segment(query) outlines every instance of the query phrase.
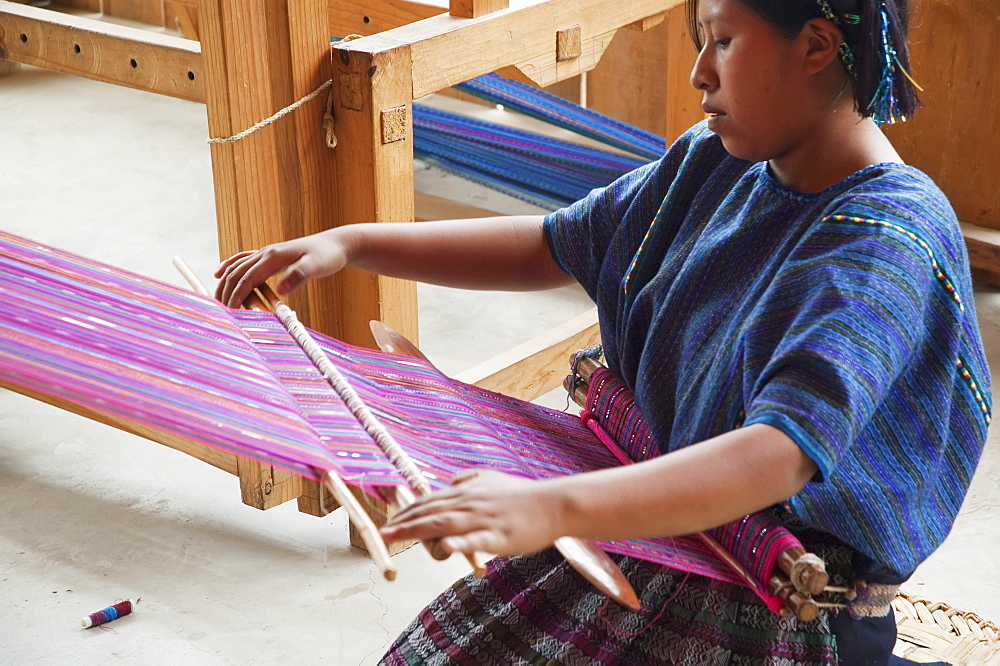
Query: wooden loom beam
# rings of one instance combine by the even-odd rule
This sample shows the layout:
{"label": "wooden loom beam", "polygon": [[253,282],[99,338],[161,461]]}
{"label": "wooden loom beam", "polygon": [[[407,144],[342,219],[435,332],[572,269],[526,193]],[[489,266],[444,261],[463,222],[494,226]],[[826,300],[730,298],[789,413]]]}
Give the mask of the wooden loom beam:
{"label": "wooden loom beam", "polygon": [[0,58],[96,80],[194,101],[204,101],[205,91],[201,73],[202,61],[199,43],[193,41],[161,34],[0,0]]}
{"label": "wooden loom beam", "polygon": [[[485,73],[496,71],[543,86],[571,77],[594,67],[613,36],[621,28],[660,14],[680,4],[682,0],[639,0],[627,3],[614,3],[603,0],[521,0],[505,10],[470,20],[442,14],[337,47],[375,52],[390,44],[410,47],[413,68],[412,95],[415,99]],[[580,25],[581,56],[559,62],[556,57],[557,33]]]}
{"label": "wooden loom beam", "polygon": [[457,380],[528,401],[533,400],[561,385],[568,370],[568,362],[571,355],[580,349],[599,343],[600,339],[596,307],[558,326],[543,334],[514,347],[457,375]]}

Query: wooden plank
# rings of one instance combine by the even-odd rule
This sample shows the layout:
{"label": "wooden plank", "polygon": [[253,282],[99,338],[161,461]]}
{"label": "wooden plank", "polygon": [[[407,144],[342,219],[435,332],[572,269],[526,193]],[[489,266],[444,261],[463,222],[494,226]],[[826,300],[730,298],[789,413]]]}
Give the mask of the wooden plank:
{"label": "wooden plank", "polygon": [[697,51],[690,33],[686,13],[686,7],[680,6],[672,9],[666,14],[666,51],[665,55],[666,73],[665,83],[666,97],[666,110],[664,135],[669,145],[688,129],[705,118],[702,106],[703,93],[691,86],[691,75],[697,56]]}
{"label": "wooden plank", "polygon": [[596,309],[592,309],[538,337],[528,341],[459,374],[455,378],[460,381],[524,400],[532,400],[562,385],[563,378],[569,373],[569,357],[573,352],[599,342],[600,336]]}
{"label": "wooden plank", "polygon": [[993,229],[968,223],[961,223],[962,232],[965,240],[974,277],[994,286],[1000,286],[1000,230]]}
{"label": "wooden plank", "polygon": [[166,0],[165,7],[165,19],[168,26],[176,28],[186,39],[199,40],[199,35],[197,13],[198,0]]}
{"label": "wooden plank", "polygon": [[70,7],[100,13],[103,11],[103,7],[105,0],[58,0],[54,5],[61,7]]}
{"label": "wooden plank", "polygon": [[0,0],[0,58],[92,79],[194,101],[204,101],[205,93],[202,79],[200,47],[197,42],[171,36],[18,4],[5,0]]}
{"label": "wooden plank", "polygon": [[101,11],[108,16],[126,19],[154,26],[163,27],[167,26],[164,0],[101,0]]}
{"label": "wooden plank", "polygon": [[996,196],[1000,161],[1000,133],[991,130],[1000,116],[1000,70],[995,66],[1000,50],[1000,17],[995,0],[936,0],[918,3],[911,25],[911,74],[926,90],[919,94],[924,105],[909,122],[885,127],[886,133],[906,161],[929,174],[948,196],[961,220],[986,227],[1000,228],[1000,197]]}
{"label": "wooden plank", "polygon": [[417,191],[413,194],[415,198],[415,220],[422,221],[456,219],[467,219],[499,216],[501,213]]}
{"label": "wooden plank", "polygon": [[686,8],[678,5],[666,13],[666,19],[643,32],[634,30],[620,30],[598,64],[588,75],[588,107],[633,125],[666,137],[668,143],[704,117],[700,107],[701,93],[690,85],[689,76],[697,54],[686,28]]}
{"label": "wooden plank", "polygon": [[[595,65],[617,29],[663,12],[681,4],[683,0],[638,0],[626,3],[612,3],[601,0],[522,0],[511,3],[510,9],[475,19],[462,19],[446,15],[440,15],[349,43],[351,50],[374,53],[385,48],[411,45],[413,74],[412,83],[413,99],[485,73],[500,70],[544,86],[587,71]],[[556,62],[556,31],[577,25],[581,26],[582,56],[569,61]]]}
{"label": "wooden plank", "polygon": [[410,0],[332,0],[329,4],[329,27],[331,35],[342,37],[352,34],[370,35],[379,33],[447,12],[448,8],[448,0],[436,0],[432,2],[417,2]]}
{"label": "wooden plank", "polygon": [[[356,52],[349,47],[358,42],[347,42],[334,47],[334,80],[337,145],[336,151],[337,171],[335,179],[338,207],[329,217],[337,225],[358,222],[408,222],[413,220],[413,130],[411,101],[409,49],[383,43],[376,53]],[[375,346],[368,323],[376,318],[416,342],[417,332],[416,288],[409,282],[349,269],[338,274],[337,294],[326,302],[328,310],[336,320],[338,337],[357,344]],[[382,141],[383,114],[391,110],[398,123],[397,140]]]}
{"label": "wooden plank", "polygon": [[449,11],[451,16],[463,18],[476,18],[505,9],[509,6],[509,0],[450,0]]}

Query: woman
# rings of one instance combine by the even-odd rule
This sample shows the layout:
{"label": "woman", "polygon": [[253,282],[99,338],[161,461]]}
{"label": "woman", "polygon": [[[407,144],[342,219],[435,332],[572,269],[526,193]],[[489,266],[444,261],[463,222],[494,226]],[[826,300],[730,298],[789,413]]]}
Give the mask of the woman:
{"label": "woman", "polygon": [[[974,313],[967,258],[953,211],[929,177],[904,164],[872,119],[892,121],[910,115],[917,101],[905,71],[906,0],[849,4],[852,0],[704,0],[689,3],[701,50],[691,76],[709,119],[683,135],[663,157],[551,216],[410,225],[353,225],[233,257],[220,266],[219,298],[235,306],[252,286],[283,270],[279,292],[348,265],[401,277],[470,288],[547,289],[577,279],[597,302],[607,362],[624,376],[652,430],[657,451],[633,466],[539,482],[516,480],[494,472],[479,472],[399,513],[382,532],[387,539],[441,538],[449,551],[501,553],[487,578],[460,581],[426,609],[385,656],[386,663],[833,663],[886,663],[896,636],[889,601],[895,588],[944,539],[954,519],[984,444],[989,417],[988,374]],[[776,617],[747,590],[628,558],[618,560],[644,603],[638,614],[611,605],[546,547],[562,535],[610,539],[679,535],[707,529],[769,507],[784,516],[810,549],[823,554],[836,579],[870,592],[866,600],[808,623]]]}

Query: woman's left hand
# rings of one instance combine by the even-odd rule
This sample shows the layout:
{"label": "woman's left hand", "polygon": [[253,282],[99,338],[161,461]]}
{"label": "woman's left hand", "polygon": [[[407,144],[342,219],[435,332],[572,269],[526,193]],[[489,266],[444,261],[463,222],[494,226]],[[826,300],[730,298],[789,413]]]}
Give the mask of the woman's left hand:
{"label": "woman's left hand", "polygon": [[471,553],[477,551],[501,555],[509,555],[539,551],[549,546],[559,537],[559,503],[551,495],[549,482],[521,479],[491,470],[471,470],[457,476],[451,487],[419,499],[415,503],[395,514],[380,531],[387,542],[413,539],[424,540],[441,538],[444,549],[449,552]]}

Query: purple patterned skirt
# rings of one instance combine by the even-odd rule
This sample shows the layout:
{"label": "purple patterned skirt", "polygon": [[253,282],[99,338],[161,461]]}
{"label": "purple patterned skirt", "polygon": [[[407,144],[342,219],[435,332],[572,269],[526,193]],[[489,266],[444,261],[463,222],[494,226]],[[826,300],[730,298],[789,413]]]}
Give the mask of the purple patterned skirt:
{"label": "purple patterned skirt", "polygon": [[826,611],[809,624],[774,615],[751,590],[627,557],[614,557],[642,600],[642,610],[634,613],[607,599],[576,572],[552,548],[538,554],[493,560],[487,577],[461,579],[429,605],[401,635],[383,658],[383,664],[645,664],[826,664],[837,662],[835,642]]}

